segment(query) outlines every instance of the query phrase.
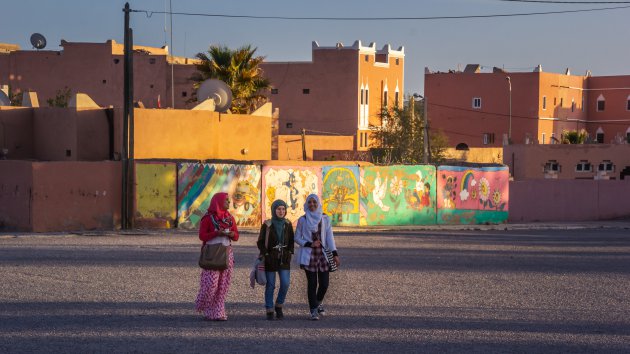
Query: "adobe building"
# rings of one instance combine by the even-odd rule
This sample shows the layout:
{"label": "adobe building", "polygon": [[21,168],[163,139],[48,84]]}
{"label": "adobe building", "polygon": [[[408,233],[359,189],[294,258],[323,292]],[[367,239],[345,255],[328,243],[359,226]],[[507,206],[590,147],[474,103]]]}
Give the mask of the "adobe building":
{"label": "adobe building", "polygon": [[[34,91],[38,93],[41,106],[47,106],[46,101],[56,96],[58,91],[67,87],[72,93],[80,92],[88,94],[100,107],[123,107],[123,45],[113,40],[109,40],[104,43],[80,43],[61,40],[61,51],[47,50],[20,50],[19,46],[6,44],[0,45],[0,85],[9,85],[12,91]],[[170,56],[167,48],[159,48],[134,45],[134,96],[137,101],[141,101],[146,108],[172,107],[171,92],[171,65],[174,73],[175,97],[175,108],[189,108],[195,105],[188,102],[192,93],[192,83],[189,79],[196,72],[195,59]]]}
{"label": "adobe building", "polygon": [[495,67],[491,72],[482,72],[482,66],[470,64],[463,71],[435,72],[425,71],[425,92],[428,99],[428,115],[432,130],[442,130],[449,139],[449,145],[463,149],[473,147],[497,147],[507,144],[510,132],[512,144],[552,144],[560,142],[563,131],[585,129],[594,143],[622,143],[630,141],[630,75],[594,77],[588,73],[584,76],[572,75],[568,69],[565,74],[543,72],[539,65],[533,72],[508,72]]}
{"label": "adobe building", "polygon": [[[333,140],[320,137],[316,146],[311,146],[309,150],[345,150],[364,151],[368,149],[370,137],[370,125],[378,126],[382,124],[380,114],[383,107],[402,106],[404,87],[404,47],[393,50],[389,44],[378,50],[375,43],[365,46],[358,40],[351,46],[345,46],[341,43],[328,47],[321,46],[316,42],[312,42],[312,60],[308,62],[264,62],[261,66],[265,75],[271,82],[273,88],[268,97],[275,107],[280,107],[279,134],[287,141],[299,139],[303,129],[309,134],[327,136],[341,135],[353,137],[352,145],[348,146],[347,140]],[[279,152],[300,150],[299,143],[283,145],[281,141]]]}

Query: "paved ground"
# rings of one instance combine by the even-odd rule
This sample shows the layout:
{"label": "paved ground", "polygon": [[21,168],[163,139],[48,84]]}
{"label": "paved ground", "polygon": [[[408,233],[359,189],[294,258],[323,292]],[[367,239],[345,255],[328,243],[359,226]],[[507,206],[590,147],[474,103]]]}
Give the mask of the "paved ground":
{"label": "paved ground", "polygon": [[293,271],[285,321],[268,322],[263,319],[262,288],[248,288],[249,266],[255,255],[254,236],[246,233],[235,248],[237,266],[228,305],[229,322],[204,322],[194,310],[199,271],[195,264],[199,247],[194,234],[78,236],[74,235],[0,236],[0,352],[12,353],[31,352],[137,352],[141,353],[238,352],[452,352],[630,352],[630,232],[622,227],[609,229],[413,231],[404,229],[376,232],[338,233],[338,245],[343,263],[342,270],[333,274],[326,303],[330,316],[319,322],[306,321],[305,280],[300,270]]}

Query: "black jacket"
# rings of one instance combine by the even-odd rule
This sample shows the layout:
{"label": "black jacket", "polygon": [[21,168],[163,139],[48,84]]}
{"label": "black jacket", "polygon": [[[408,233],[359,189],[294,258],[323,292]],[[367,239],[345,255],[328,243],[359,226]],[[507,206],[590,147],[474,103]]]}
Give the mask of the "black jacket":
{"label": "black jacket", "polygon": [[[284,237],[282,245],[285,247],[277,248],[278,242],[276,231],[270,220],[268,220],[262,224],[257,243],[260,255],[264,256],[265,270],[268,271],[277,271],[281,269],[290,269],[290,264],[292,255],[294,252],[294,233],[292,224],[289,221],[285,222],[284,229]],[[267,230],[269,227],[269,236],[267,244],[265,248],[265,241]]]}

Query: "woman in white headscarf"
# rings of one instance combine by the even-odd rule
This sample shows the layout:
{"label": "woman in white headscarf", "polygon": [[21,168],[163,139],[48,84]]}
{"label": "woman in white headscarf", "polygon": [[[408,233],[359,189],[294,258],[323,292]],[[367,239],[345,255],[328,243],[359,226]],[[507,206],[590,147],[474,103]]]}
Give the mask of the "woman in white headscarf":
{"label": "woman in white headscarf", "polygon": [[335,264],[340,267],[340,259],[338,255],[332,230],[330,218],[322,212],[322,207],[318,195],[312,194],[307,197],[304,207],[305,215],[299,218],[297,225],[295,236],[295,241],[300,247],[298,255],[298,260],[300,268],[304,269],[307,279],[307,291],[311,320],[318,320],[320,316],[325,316],[325,311],[323,306],[323,302],[329,283],[329,266],[323,248],[332,251]]}

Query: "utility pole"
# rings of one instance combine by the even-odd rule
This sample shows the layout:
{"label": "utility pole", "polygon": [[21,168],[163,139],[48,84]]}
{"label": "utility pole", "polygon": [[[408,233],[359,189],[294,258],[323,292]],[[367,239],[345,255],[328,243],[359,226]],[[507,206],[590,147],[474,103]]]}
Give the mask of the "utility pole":
{"label": "utility pole", "polygon": [[431,163],[430,148],[429,128],[428,115],[428,102],[426,94],[425,94],[423,102],[423,110],[424,132],[424,140],[423,138],[424,146],[424,159],[423,161],[425,165]]}
{"label": "utility pole", "polygon": [[129,58],[130,53],[129,46],[129,29],[130,31],[129,20],[130,8],[129,3],[126,3],[124,9],[124,76],[123,81],[124,85],[123,92],[124,97],[123,102],[123,128],[122,151],[121,161],[122,163],[122,176],[121,221],[121,229],[128,229],[128,207],[127,203],[128,199],[128,188],[127,184],[128,178],[128,148],[129,126],[128,117],[130,108],[129,103]]}
{"label": "utility pole", "polygon": [[509,95],[509,118],[508,137],[508,144],[512,144],[512,89],[511,80],[510,76],[507,76],[506,79],[508,83]]}
{"label": "utility pole", "polygon": [[134,129],[133,74],[133,35],[130,26],[129,16],[131,11],[129,3],[126,3],[124,10],[124,70],[123,129],[122,154],[121,158],[122,166],[122,189],[121,212],[121,229],[128,229],[133,227],[133,218],[131,214],[133,207],[133,199],[132,195],[134,179],[133,177],[134,151]]}
{"label": "utility pole", "polygon": [[170,25],[170,41],[171,47],[169,51],[171,53],[169,53],[171,57],[171,92],[172,104],[172,108],[175,109],[175,98],[174,75],[174,66],[175,62],[173,54],[173,23],[172,4],[172,0],[169,0]]}
{"label": "utility pole", "polygon": [[306,149],[305,139],[306,129],[302,128],[301,134],[302,146],[302,153],[303,161],[305,161],[307,160]]}

